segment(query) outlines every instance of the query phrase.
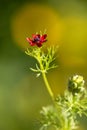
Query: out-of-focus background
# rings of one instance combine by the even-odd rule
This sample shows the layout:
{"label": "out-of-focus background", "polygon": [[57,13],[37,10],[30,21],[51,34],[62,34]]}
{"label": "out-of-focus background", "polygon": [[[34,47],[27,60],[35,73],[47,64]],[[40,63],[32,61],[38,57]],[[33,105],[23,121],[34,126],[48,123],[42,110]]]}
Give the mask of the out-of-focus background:
{"label": "out-of-focus background", "polygon": [[[76,74],[82,75],[87,83],[87,0],[0,0],[0,130],[38,130],[40,126],[39,122],[40,116],[39,112],[42,106],[45,106],[51,103],[50,97],[44,85],[42,77],[36,78],[35,74],[29,70],[29,67],[35,66],[35,60],[25,54],[24,52],[29,45],[26,41],[26,37],[31,37],[32,33],[40,32],[40,31],[44,32],[45,28],[47,30],[48,38],[47,44],[47,46],[52,45],[58,44],[59,46],[58,55],[56,61],[59,65],[58,69],[51,70],[47,75],[49,81],[55,96],[60,93],[63,93],[64,89],[67,87],[67,83],[69,76]],[[80,122],[80,130],[87,130],[87,120],[84,116]]]}

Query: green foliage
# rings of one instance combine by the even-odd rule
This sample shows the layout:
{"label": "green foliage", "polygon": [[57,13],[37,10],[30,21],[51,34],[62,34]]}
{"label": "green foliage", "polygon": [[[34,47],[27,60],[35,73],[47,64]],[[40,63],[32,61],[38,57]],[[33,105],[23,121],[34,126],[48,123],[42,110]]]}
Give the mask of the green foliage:
{"label": "green foliage", "polygon": [[40,113],[41,113],[42,117],[41,123],[43,124],[40,130],[46,129],[51,126],[53,126],[56,130],[56,128],[60,128],[59,116],[58,118],[57,113],[58,115],[57,110],[54,106],[53,104],[53,106],[43,107]]}
{"label": "green foliage", "polygon": [[[46,108],[42,109],[41,115],[42,113],[42,119],[44,119],[42,129],[44,130],[44,126],[46,128],[50,126],[48,125],[54,125],[53,121],[54,123],[55,121],[55,130],[74,130],[78,128],[78,122],[77,117],[79,114],[80,118],[83,114],[87,116],[87,91],[81,83],[84,83],[83,77],[81,76],[76,75],[71,78],[70,77],[69,81],[70,83],[70,78],[71,79],[71,82],[75,82],[75,80],[73,81],[72,79],[76,79],[77,85],[77,89],[80,87],[79,86],[80,83],[81,90],[85,90],[84,91],[83,93],[79,91],[78,91],[78,93],[76,89],[76,95],[73,95],[73,90],[71,91],[70,92],[68,88],[64,93],[64,95],[58,95],[55,101],[54,100],[54,105],[50,107],[44,107]],[[78,81],[76,77],[78,77],[79,80]],[[72,83],[71,86],[72,88]]]}
{"label": "green foliage", "polygon": [[46,51],[44,48],[44,50],[41,48],[33,47],[32,49],[32,47],[28,49],[26,50],[28,51],[25,51],[26,54],[33,57],[38,61],[39,65],[37,64],[36,63],[36,68],[34,69],[35,68],[30,68],[32,71],[37,72],[37,76],[41,75],[39,74],[43,72],[47,73],[47,71],[53,68],[56,68],[58,66],[54,64],[53,63],[54,59],[55,61],[55,55],[57,51],[57,48],[59,47],[54,46],[56,47],[52,46],[54,47],[49,47]]}
{"label": "green foliage", "polygon": [[52,62],[55,60],[55,56],[57,49],[57,47],[49,47],[48,49],[44,50],[45,49],[34,47],[36,48],[29,48],[25,53],[30,56],[34,57],[38,62],[38,64],[36,64],[36,69],[31,68],[32,71],[37,72],[37,76],[39,76],[41,72],[47,89],[51,97],[53,102],[52,105],[45,107],[43,107],[40,113],[41,113],[42,117],[42,126],[40,130],[45,130],[53,128],[55,130],[76,130],[78,127],[78,123],[77,116],[81,116],[80,117],[83,115],[87,116],[87,91],[84,86],[84,81],[83,77],[79,75],[75,75],[69,78],[68,85],[68,86],[63,95],[58,95],[55,100],[55,98],[47,79],[46,76],[47,71],[53,68],[58,67]]}

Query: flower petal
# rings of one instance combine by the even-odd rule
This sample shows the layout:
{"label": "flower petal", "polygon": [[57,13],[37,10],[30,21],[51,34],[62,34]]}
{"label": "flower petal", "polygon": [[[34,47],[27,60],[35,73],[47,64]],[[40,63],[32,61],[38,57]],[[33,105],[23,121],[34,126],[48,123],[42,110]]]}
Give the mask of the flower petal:
{"label": "flower petal", "polygon": [[46,42],[47,40],[46,41],[47,34],[45,34],[41,36],[40,39],[42,42]]}
{"label": "flower petal", "polygon": [[45,34],[41,36],[41,39],[46,39],[47,35],[48,34]]}
{"label": "flower petal", "polygon": [[27,37],[26,39],[29,43],[30,41],[31,43],[32,39]]}
{"label": "flower petal", "polygon": [[28,42],[29,42],[31,46],[38,45],[36,46],[41,47],[43,42],[44,42],[48,41],[46,40],[47,34],[42,35],[38,34],[32,34],[32,38],[26,38]]}
{"label": "flower petal", "polygon": [[32,37],[35,38],[40,38],[40,34],[32,34]]}
{"label": "flower petal", "polygon": [[26,38],[26,39],[30,44],[32,46],[36,45],[35,44],[31,38]]}
{"label": "flower petal", "polygon": [[43,46],[42,45],[42,43],[40,42],[38,43],[37,41],[36,45],[39,47]]}

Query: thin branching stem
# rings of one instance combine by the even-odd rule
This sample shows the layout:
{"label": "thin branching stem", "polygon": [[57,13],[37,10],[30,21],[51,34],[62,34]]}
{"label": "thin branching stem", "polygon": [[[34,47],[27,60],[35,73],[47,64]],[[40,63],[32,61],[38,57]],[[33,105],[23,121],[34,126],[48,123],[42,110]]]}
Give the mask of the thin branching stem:
{"label": "thin branching stem", "polygon": [[52,91],[48,81],[46,76],[46,72],[43,71],[44,69],[42,63],[40,61],[40,67],[42,71],[42,75],[44,81],[49,94],[51,97],[54,102],[54,95]]}

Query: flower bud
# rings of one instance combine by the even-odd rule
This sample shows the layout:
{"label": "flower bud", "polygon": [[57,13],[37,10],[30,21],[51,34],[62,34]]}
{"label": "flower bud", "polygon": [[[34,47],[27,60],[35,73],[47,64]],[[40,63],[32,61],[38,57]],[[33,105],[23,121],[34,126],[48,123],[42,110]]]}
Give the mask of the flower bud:
{"label": "flower bud", "polygon": [[84,92],[84,82],[83,77],[79,75],[75,75],[75,76],[70,77],[68,83],[68,89],[71,93],[72,91],[73,96],[74,95]]}

